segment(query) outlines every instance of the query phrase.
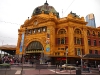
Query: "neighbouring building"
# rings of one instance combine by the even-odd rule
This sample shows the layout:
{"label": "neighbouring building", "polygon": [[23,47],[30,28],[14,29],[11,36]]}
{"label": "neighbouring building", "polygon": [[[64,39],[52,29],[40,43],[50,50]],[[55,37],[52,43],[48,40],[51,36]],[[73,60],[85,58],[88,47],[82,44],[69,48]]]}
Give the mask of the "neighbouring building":
{"label": "neighbouring building", "polygon": [[16,54],[19,55],[23,54],[26,55],[33,56],[36,58],[44,57],[48,57],[53,61],[52,64],[54,64],[56,60],[61,60],[66,61],[66,53],[67,55],[68,63],[75,63],[78,59],[80,62],[81,56],[81,55],[85,57],[84,60],[88,61],[89,60],[93,61],[95,60],[99,60],[99,58],[96,58],[99,56],[100,52],[100,28],[95,28],[87,26],[87,22],[85,21],[84,17],[79,17],[76,13],[70,12],[66,17],[62,18],[59,17],[59,13],[55,10],[53,6],[49,6],[49,5],[46,0],[46,4],[45,2],[44,5],[36,7],[33,12],[31,18],[27,17],[29,18],[24,22],[24,24],[20,26],[20,29],[18,29],[18,41],[16,49]]}
{"label": "neighbouring building", "polygon": [[96,28],[95,17],[93,13],[92,14],[88,14],[86,17],[86,22],[88,22],[87,25],[88,26]]}

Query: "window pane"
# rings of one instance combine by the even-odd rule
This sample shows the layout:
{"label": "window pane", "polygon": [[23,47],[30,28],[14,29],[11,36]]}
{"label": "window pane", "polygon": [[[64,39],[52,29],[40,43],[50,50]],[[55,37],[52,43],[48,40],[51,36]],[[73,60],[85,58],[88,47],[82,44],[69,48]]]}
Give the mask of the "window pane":
{"label": "window pane", "polygon": [[94,40],[94,46],[96,46],[96,40]]}
{"label": "window pane", "polygon": [[98,54],[98,50],[95,50],[95,54]]}
{"label": "window pane", "polygon": [[89,50],[89,53],[92,54],[92,50]]}

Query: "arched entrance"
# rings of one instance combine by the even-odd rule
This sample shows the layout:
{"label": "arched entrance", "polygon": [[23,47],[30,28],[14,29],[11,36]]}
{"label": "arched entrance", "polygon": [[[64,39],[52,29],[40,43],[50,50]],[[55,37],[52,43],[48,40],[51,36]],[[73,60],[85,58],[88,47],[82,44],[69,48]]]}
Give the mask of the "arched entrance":
{"label": "arched entrance", "polygon": [[40,56],[42,59],[44,55],[43,51],[44,49],[42,44],[38,41],[33,41],[30,43],[29,44],[26,48],[25,51],[26,55],[34,58],[35,59],[40,59]]}

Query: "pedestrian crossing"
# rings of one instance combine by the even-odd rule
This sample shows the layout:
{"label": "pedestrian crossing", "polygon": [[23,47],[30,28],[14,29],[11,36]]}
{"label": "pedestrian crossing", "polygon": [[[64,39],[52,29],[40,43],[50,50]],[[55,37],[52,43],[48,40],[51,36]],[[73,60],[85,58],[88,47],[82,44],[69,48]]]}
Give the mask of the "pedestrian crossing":
{"label": "pedestrian crossing", "polygon": [[14,73],[17,74],[21,74],[21,70],[18,70]]}
{"label": "pedestrian crossing", "polygon": [[50,71],[58,74],[64,74],[75,73],[77,71],[73,70],[64,70],[60,71],[59,69],[55,70],[53,69],[49,69]]}

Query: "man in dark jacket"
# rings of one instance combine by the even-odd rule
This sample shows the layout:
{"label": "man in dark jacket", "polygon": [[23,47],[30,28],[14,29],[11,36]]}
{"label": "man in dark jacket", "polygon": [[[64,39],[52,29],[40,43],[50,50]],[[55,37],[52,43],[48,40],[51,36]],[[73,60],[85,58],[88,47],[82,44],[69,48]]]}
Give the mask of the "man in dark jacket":
{"label": "man in dark jacket", "polygon": [[62,71],[62,67],[63,63],[61,59],[60,64],[60,71]]}

